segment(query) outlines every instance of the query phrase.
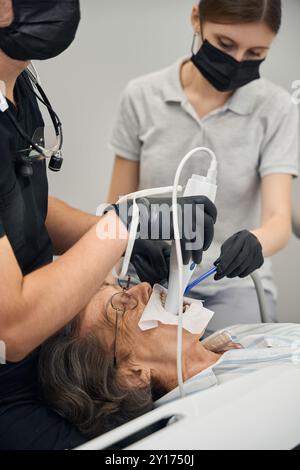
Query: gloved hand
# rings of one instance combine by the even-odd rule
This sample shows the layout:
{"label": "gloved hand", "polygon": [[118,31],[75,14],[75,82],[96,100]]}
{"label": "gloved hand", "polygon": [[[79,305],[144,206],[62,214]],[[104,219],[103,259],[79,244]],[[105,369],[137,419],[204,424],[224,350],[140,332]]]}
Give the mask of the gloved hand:
{"label": "gloved hand", "polygon": [[136,270],[138,276],[141,282],[148,282],[152,286],[155,284],[159,284],[163,285],[168,279],[169,275],[170,257],[171,247],[165,242],[146,240],[136,240],[133,251],[131,261]]}
{"label": "gloved hand", "polygon": [[255,235],[246,230],[244,230],[234,235],[223,244],[221,248],[221,257],[213,264],[218,268],[218,272],[215,276],[215,280],[222,280],[224,277],[233,278],[237,277],[244,278],[248,276],[258,269],[264,264],[264,260],[262,247],[259,241]]}
{"label": "gloved hand", "polygon": [[16,177],[13,165],[12,156],[12,150],[11,146],[12,140],[11,142],[12,137],[10,133],[7,129],[3,122],[4,118],[0,111],[0,197],[6,196],[14,187],[16,183]]}
{"label": "gloved hand", "polygon": [[[210,246],[213,240],[214,232],[214,228],[217,218],[217,210],[214,204],[206,197],[200,196],[194,197],[184,197],[178,198],[178,207],[179,229],[181,236],[181,243],[184,265],[188,264],[191,259],[197,264],[201,264],[203,251],[206,251]],[[139,208],[140,224],[139,223],[140,238],[148,239],[169,241],[175,238],[174,232],[172,210],[172,198],[162,197],[164,198],[142,198],[136,200]],[[129,200],[119,205],[114,205],[107,209],[108,210],[113,208],[127,227],[128,228],[131,222],[131,218],[133,201]]]}

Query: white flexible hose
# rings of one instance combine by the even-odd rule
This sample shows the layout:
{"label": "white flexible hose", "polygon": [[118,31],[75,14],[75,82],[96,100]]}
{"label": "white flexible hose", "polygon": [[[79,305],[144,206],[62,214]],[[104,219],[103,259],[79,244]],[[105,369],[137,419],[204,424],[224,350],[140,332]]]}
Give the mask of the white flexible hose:
{"label": "white flexible hose", "polygon": [[184,296],[183,291],[183,260],[180,239],[180,231],[178,217],[178,208],[177,204],[178,192],[177,190],[181,174],[184,167],[188,160],[198,152],[203,152],[208,153],[212,160],[212,171],[215,171],[217,164],[217,160],[215,154],[210,149],[203,147],[198,147],[191,151],[186,155],[178,166],[174,180],[172,197],[173,213],[173,220],[174,234],[178,267],[178,281],[179,286],[178,293],[179,308],[178,317],[177,346],[177,373],[179,390],[182,398],[185,396],[182,365],[182,350],[183,328],[183,300]]}
{"label": "white flexible hose", "polygon": [[[125,202],[129,200],[136,199],[153,196],[164,195],[172,193],[173,189],[173,185],[169,187],[163,187],[147,189],[138,191],[121,197],[117,202],[117,204],[120,204]],[[180,186],[178,186],[178,192],[182,192],[183,188]]]}
{"label": "white flexible hose", "polygon": [[[133,201],[133,206],[132,221],[130,227],[129,234],[129,238],[124,258],[120,272],[114,272],[114,277],[117,273],[117,277],[125,277],[128,271],[131,257],[133,250],[139,224],[139,209],[136,200],[140,198],[154,196],[170,194],[173,190],[173,186],[171,187],[162,187],[143,190],[132,193],[122,197],[118,200],[117,204],[125,203],[126,201],[131,200]],[[181,186],[176,187],[178,195],[178,192],[182,193],[183,189]]]}

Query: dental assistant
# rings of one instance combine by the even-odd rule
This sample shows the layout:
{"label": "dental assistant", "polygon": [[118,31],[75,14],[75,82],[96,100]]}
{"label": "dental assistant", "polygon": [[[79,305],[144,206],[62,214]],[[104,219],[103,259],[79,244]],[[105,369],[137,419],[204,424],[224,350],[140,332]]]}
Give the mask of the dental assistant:
{"label": "dental assistant", "polygon": [[[250,274],[258,269],[263,282],[269,305],[270,321],[276,320],[276,287],[273,279],[271,257],[285,247],[291,235],[291,179],[299,175],[298,148],[299,131],[298,124],[298,111],[289,94],[278,86],[260,77],[260,69],[280,28],[282,17],[281,0],[203,0],[192,10],[192,23],[194,34],[192,55],[165,69],[131,81],[124,91],[110,145],[116,157],[109,198],[112,202],[121,194],[152,187],[168,186],[172,183],[177,166],[185,154],[194,147],[205,146],[213,150],[218,158],[218,191],[216,203],[218,214],[214,241],[200,268],[200,273],[209,270],[213,264],[218,264],[219,272],[214,279],[208,280],[192,292],[192,296],[207,300],[205,305],[217,313],[208,328],[212,331],[237,323],[260,323],[258,304]],[[207,163],[200,164],[187,165],[186,179],[192,174],[207,174]]]}
{"label": "dental assistant", "polygon": [[[25,171],[21,149],[28,149],[28,141],[44,124],[35,96],[27,81],[26,69],[32,59],[45,60],[56,56],[65,51],[74,39],[80,19],[79,0],[52,0],[40,2],[33,0],[0,0],[0,85],[1,89],[0,132],[0,450],[60,450],[74,448],[86,440],[73,425],[43,403],[40,392],[37,372],[41,345],[83,310],[101,286],[126,249],[128,240],[128,217],[121,217],[120,206],[114,206],[101,218],[81,212],[54,198],[48,198],[48,188],[45,159],[39,158],[32,164],[32,172]],[[216,207],[209,201],[201,198],[190,198],[187,202],[193,206],[204,205],[209,241],[213,239],[213,229],[216,218]],[[148,262],[142,257],[148,253],[161,253],[161,248],[149,240],[146,247],[141,241],[139,258],[146,270]],[[61,255],[57,262],[52,262],[54,254]],[[13,122],[18,122],[21,136]],[[149,266],[148,275],[155,275]],[[159,220],[155,226],[159,234]],[[113,233],[109,237],[109,227]]]}

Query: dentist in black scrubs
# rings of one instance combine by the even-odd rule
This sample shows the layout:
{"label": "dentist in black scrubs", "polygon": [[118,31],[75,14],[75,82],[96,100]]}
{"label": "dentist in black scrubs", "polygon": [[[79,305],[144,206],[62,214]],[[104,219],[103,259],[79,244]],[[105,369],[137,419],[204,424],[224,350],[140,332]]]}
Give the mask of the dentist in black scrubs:
{"label": "dentist in black scrubs", "polygon": [[[118,206],[113,207],[101,218],[81,212],[54,198],[48,197],[48,189],[45,160],[36,161],[32,166],[32,174],[27,174],[19,150],[28,148],[28,142],[19,133],[7,113],[2,110],[0,114],[0,342],[6,346],[6,364],[2,364],[4,357],[0,358],[0,450],[54,450],[74,448],[86,440],[77,430],[43,403],[39,394],[37,371],[40,344],[59,330],[81,311],[98,291],[108,274],[126,250],[128,238],[128,225],[122,216]],[[45,60],[56,56],[64,51],[74,39],[80,18],[79,0],[0,0],[0,87],[5,95],[10,113],[29,139],[38,128],[44,127],[36,98],[26,83],[25,70],[31,60]],[[140,241],[136,245],[133,261],[142,280],[153,283],[160,280],[151,261],[155,258],[160,271],[164,271],[167,277],[168,255],[162,242]],[[207,249],[213,237],[216,209],[205,197],[187,201],[194,205],[201,204],[204,209],[205,238],[204,244]],[[118,235],[102,239],[97,235],[109,225],[118,227]],[[57,261],[52,262],[54,253],[62,255]]]}

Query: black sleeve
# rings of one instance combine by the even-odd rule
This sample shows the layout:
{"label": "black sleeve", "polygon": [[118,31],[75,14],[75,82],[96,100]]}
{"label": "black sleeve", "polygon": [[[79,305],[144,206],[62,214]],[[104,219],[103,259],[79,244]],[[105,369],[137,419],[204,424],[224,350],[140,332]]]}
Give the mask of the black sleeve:
{"label": "black sleeve", "polygon": [[88,439],[82,436],[75,427],[70,424],[64,419],[44,405],[33,400],[25,399],[22,401],[16,398],[15,403],[11,403],[7,406],[3,405],[0,409],[0,451],[4,450],[17,451],[23,450],[36,451],[41,451],[66,450],[73,449],[87,442]]}
{"label": "black sleeve", "polygon": [[[3,203],[3,197],[9,193],[14,186],[16,181],[16,177],[14,169],[12,162],[12,147],[13,135],[9,126],[9,121],[7,122],[4,120],[8,118],[4,114],[0,112],[0,209],[2,209]],[[4,228],[1,213],[3,216],[3,212],[0,211],[0,238],[6,235]]]}
{"label": "black sleeve", "polygon": [[11,191],[15,184],[16,180],[16,176],[14,167],[12,159],[13,145],[13,135],[10,128],[9,122],[3,122],[3,113],[0,112],[0,197],[7,195]]}

